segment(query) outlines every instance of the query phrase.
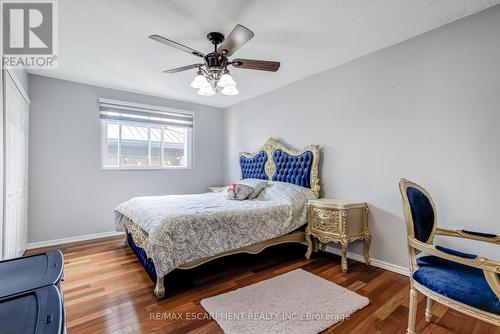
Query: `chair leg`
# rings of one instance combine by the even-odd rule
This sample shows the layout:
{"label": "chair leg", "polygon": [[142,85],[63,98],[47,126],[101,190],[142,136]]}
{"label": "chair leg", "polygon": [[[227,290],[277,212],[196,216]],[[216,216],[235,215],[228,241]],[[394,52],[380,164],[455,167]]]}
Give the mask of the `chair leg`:
{"label": "chair leg", "polygon": [[426,307],[425,314],[425,318],[427,322],[430,322],[432,318],[432,302],[433,302],[431,298],[427,297]]}
{"label": "chair leg", "polygon": [[412,288],[410,289],[409,308],[409,316],[408,323],[407,334],[415,334],[416,320],[417,306],[418,296],[418,291]]}

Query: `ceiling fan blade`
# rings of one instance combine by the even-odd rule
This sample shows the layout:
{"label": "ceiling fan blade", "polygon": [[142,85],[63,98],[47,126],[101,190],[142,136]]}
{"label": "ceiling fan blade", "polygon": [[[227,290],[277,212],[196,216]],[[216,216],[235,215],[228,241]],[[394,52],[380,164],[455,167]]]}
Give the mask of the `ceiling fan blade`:
{"label": "ceiling fan blade", "polygon": [[198,51],[181,44],[174,41],[168,39],[159,35],[150,35],[149,38],[153,40],[164,44],[178,49],[183,51],[194,55],[200,57],[204,58],[204,54]]}
{"label": "ceiling fan blade", "polygon": [[223,53],[227,56],[231,56],[233,54],[247,42],[254,37],[254,33],[247,28],[239,24],[237,24],[233,29],[226,39],[218,46],[217,53]]}
{"label": "ceiling fan blade", "polygon": [[201,66],[203,66],[203,64],[190,64],[192,65],[188,65],[171,69],[163,71],[163,73],[169,73],[167,74],[177,73],[179,72],[188,70],[200,67]]}
{"label": "ceiling fan blade", "polygon": [[249,59],[234,59],[231,63],[234,67],[246,69],[257,70],[276,72],[279,68],[280,66],[280,62],[270,61],[257,60]]}

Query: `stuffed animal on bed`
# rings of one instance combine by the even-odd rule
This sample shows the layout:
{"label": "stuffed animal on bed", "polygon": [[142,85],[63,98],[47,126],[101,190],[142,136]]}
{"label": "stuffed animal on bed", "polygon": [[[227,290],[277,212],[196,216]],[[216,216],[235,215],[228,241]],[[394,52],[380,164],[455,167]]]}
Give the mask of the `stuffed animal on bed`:
{"label": "stuffed animal on bed", "polygon": [[232,200],[242,200],[247,199],[248,196],[253,192],[254,188],[248,185],[242,184],[232,183],[228,185],[226,194],[226,198]]}

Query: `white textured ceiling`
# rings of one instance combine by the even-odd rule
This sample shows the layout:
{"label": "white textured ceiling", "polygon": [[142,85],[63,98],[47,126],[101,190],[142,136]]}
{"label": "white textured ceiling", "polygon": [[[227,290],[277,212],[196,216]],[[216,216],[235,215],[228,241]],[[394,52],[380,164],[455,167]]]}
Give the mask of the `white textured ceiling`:
{"label": "white textured ceiling", "polygon": [[[59,68],[55,70],[33,70],[32,73],[80,82],[222,107],[229,106],[386,47],[500,3],[500,0],[255,0],[168,0],[59,0]],[[203,52],[211,52],[211,46],[204,36],[211,31],[218,31],[227,35],[238,22],[254,31],[255,37],[231,57],[282,61],[278,73],[272,73],[240,69],[231,70],[241,93],[237,96],[218,95],[210,97],[199,96],[189,85],[195,74],[194,70],[176,74],[162,74],[162,70],[199,62],[199,58],[148,39],[149,34],[159,34]]]}

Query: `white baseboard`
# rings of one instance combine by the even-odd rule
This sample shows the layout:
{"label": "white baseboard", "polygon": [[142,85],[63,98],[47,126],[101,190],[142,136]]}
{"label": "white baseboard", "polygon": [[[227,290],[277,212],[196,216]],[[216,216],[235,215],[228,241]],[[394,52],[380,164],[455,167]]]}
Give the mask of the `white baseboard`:
{"label": "white baseboard", "polygon": [[[409,269],[404,267],[393,264],[377,259],[371,258],[371,265],[377,267],[390,271],[406,276],[409,276]],[[364,263],[364,256],[362,255],[351,252],[347,252],[347,257],[353,260]],[[327,246],[325,251],[341,256],[341,250],[330,246]]]}
{"label": "white baseboard", "polygon": [[106,237],[123,235],[125,233],[123,232],[109,231],[111,232],[105,232],[87,235],[57,239],[45,241],[30,243],[26,245],[28,249],[32,249],[45,247],[76,242],[97,239]]}

